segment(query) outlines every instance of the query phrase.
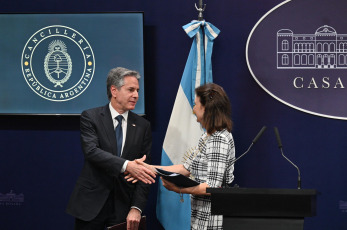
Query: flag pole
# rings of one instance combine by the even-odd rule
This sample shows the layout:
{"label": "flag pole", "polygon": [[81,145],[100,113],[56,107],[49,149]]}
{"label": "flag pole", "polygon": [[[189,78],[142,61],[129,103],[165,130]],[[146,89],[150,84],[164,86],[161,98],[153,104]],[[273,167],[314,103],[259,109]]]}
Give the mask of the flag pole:
{"label": "flag pole", "polygon": [[195,2],[195,7],[198,12],[199,12],[198,17],[198,21],[202,21],[204,20],[203,17],[203,12],[205,11],[206,5],[207,4],[203,4],[203,0],[199,0],[199,8],[198,8]]}

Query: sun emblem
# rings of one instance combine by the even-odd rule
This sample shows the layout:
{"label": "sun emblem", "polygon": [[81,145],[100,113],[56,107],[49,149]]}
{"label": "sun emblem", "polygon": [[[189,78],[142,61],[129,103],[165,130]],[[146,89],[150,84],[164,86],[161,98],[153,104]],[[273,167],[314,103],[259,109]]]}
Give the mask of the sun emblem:
{"label": "sun emblem", "polygon": [[72,62],[70,57],[68,53],[67,52],[67,48],[65,44],[60,40],[54,40],[49,44],[48,49],[48,53],[45,58],[44,63],[44,67],[45,73],[49,81],[53,83],[55,88],[56,87],[58,86],[63,87],[64,82],[67,82],[71,75],[72,69]]}

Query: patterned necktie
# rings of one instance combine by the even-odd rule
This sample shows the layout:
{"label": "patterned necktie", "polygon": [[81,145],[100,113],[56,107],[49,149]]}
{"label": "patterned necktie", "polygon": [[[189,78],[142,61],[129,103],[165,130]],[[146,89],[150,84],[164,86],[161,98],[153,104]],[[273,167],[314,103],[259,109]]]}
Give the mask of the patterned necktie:
{"label": "patterned necktie", "polygon": [[122,144],[123,140],[122,123],[123,116],[122,115],[118,115],[115,119],[118,121],[118,125],[116,127],[115,131],[117,143],[117,156],[121,156]]}

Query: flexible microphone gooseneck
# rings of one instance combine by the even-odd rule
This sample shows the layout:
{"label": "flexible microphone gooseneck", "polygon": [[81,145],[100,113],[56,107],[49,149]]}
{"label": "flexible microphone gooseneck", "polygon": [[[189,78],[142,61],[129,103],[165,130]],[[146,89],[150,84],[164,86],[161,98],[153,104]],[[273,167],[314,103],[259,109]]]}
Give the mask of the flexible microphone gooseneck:
{"label": "flexible microphone gooseneck", "polygon": [[251,148],[257,141],[262,135],[266,129],[266,125],[265,127],[264,125],[257,135],[253,140],[251,144],[247,150],[241,155],[239,157],[232,161],[232,165],[233,164],[247,153],[249,152]]}
{"label": "flexible microphone gooseneck", "polygon": [[276,137],[279,149],[280,149],[282,156],[296,168],[298,172],[298,189],[301,189],[301,180],[300,171],[298,167],[290,160],[284,155],[283,151],[282,144],[279,133],[277,127],[274,127],[274,130]]}

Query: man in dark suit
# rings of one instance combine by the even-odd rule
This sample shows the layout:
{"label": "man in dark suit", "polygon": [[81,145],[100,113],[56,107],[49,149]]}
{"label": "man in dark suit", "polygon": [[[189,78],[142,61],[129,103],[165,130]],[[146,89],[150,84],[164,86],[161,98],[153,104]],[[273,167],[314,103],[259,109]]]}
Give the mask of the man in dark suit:
{"label": "man in dark suit", "polygon": [[[67,213],[75,217],[75,230],[102,230],[106,227],[126,221],[129,229],[137,229],[141,216],[146,204],[150,184],[155,182],[153,172],[136,163],[135,158],[150,162],[150,152],[152,141],[150,122],[130,111],[135,108],[138,99],[139,83],[140,76],[138,72],[119,67],[110,71],[107,77],[107,93],[110,103],[105,106],[87,110],[82,113],[80,120],[81,142],[84,155],[84,165],[68,204]],[[128,182],[124,177],[128,172],[140,182],[134,183]]]}

